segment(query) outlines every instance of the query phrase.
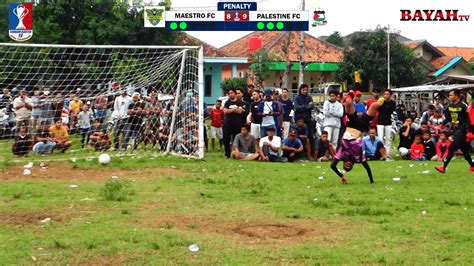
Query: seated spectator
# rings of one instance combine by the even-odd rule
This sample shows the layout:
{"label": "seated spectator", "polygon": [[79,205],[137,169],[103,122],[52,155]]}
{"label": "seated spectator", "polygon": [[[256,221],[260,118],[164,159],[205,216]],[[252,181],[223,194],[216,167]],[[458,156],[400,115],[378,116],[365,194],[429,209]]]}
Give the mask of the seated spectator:
{"label": "seated spectator", "polygon": [[446,131],[441,131],[439,137],[440,138],[438,142],[436,144],[436,154],[432,159],[432,160],[443,161],[447,157],[450,145],[451,145],[451,142],[448,140],[447,133]]}
{"label": "seated spectator", "polygon": [[369,130],[369,135],[364,137],[363,142],[363,150],[368,161],[369,160],[387,160],[387,153],[385,148],[382,142],[378,136],[377,137],[377,132],[376,128],[371,127]]}
{"label": "seated spectator", "polygon": [[237,134],[234,139],[233,146],[233,150],[231,154],[231,157],[238,160],[242,160],[247,161],[256,160],[259,156],[258,152],[257,154],[255,143],[256,143],[255,137],[249,133],[250,129],[250,125],[242,125],[241,129],[241,133]]}
{"label": "seated spectator", "polygon": [[427,123],[430,117],[433,116],[436,109],[435,105],[431,104],[427,107],[429,108],[423,113],[421,117],[421,121],[420,121],[423,125],[423,123]]}
{"label": "seated spectator", "polygon": [[82,109],[83,103],[76,94],[73,96],[73,100],[69,102],[69,107],[67,111],[69,111],[70,119],[69,123],[70,125],[71,130],[72,129],[77,125],[75,124],[78,120],[78,115],[79,113]]}
{"label": "seated spectator", "polygon": [[176,138],[178,146],[178,150],[180,150],[184,153],[190,155],[188,154],[193,154],[197,146],[198,140],[197,135],[193,135],[192,129],[187,126],[185,126],[181,134],[177,134],[177,138]]}
{"label": "seated spectator", "polygon": [[111,141],[108,134],[105,129],[102,129],[102,126],[100,122],[100,118],[97,118],[94,123],[94,126],[91,132],[90,137],[90,141],[89,143],[93,146],[96,151],[108,150],[111,146]]}
{"label": "seated spectator", "polygon": [[33,147],[33,152],[39,155],[47,155],[51,153],[56,145],[56,144],[52,139],[50,133],[49,127],[47,123],[47,121],[42,121],[39,128],[38,129],[35,134],[35,138],[34,139],[35,143]]}
{"label": "seated spectator", "polygon": [[17,156],[27,156],[29,151],[31,148],[33,142],[32,139],[31,135],[29,135],[26,127],[21,127],[18,134],[15,138],[14,143],[12,147],[12,153]]}
{"label": "seated spectator", "polygon": [[279,152],[281,148],[281,138],[277,136],[275,136],[275,127],[267,127],[266,130],[266,136],[260,139],[259,145],[259,149],[260,155],[263,161],[278,162],[286,162],[287,160],[286,158],[279,156]]}
{"label": "seated spectator", "polygon": [[411,145],[410,152],[410,156],[411,160],[418,161],[424,161],[426,160],[424,156],[424,146],[421,142],[421,137],[420,135],[416,135],[414,139],[414,143]]}
{"label": "seated spectator", "polygon": [[298,139],[302,142],[304,146],[304,150],[306,151],[306,157],[308,160],[312,160],[311,153],[311,149],[310,142],[308,136],[308,130],[303,117],[300,117],[296,119],[296,126],[295,131],[296,129]]}
{"label": "seated spectator", "polygon": [[407,159],[410,158],[409,156],[411,145],[413,144],[413,140],[415,135],[415,131],[412,127],[413,119],[410,117],[406,117],[406,118],[402,127],[400,130],[400,140],[398,148],[399,152],[403,159]]}
{"label": "seated spectator", "polygon": [[439,109],[436,109],[434,115],[430,117],[428,123],[429,123],[430,131],[434,143],[437,143],[439,139],[439,134],[442,129],[443,129],[443,123],[445,119],[444,115],[443,115]]}
{"label": "seated spectator", "polygon": [[61,150],[63,153],[72,146],[72,141],[69,140],[69,135],[66,128],[62,123],[62,119],[60,118],[56,118],[55,121],[54,125],[50,128],[50,133],[51,137],[56,144],[56,148]]}
{"label": "seated spectator", "polygon": [[431,136],[430,132],[425,132],[423,136],[423,140],[424,150],[426,160],[430,160],[434,157],[436,153],[435,146],[434,142],[431,140]]}
{"label": "seated spectator", "polygon": [[314,160],[322,162],[326,162],[328,161],[335,156],[336,153],[334,148],[330,142],[329,143],[328,134],[326,131],[323,131],[318,141],[317,142],[315,151],[314,156]]}
{"label": "seated spectator", "polygon": [[424,136],[422,135],[426,132],[429,132],[430,130],[427,122],[423,122],[420,124],[420,128],[416,129],[414,133],[416,135]]}
{"label": "seated spectator", "polygon": [[289,132],[288,138],[284,139],[282,143],[282,145],[283,157],[287,158],[288,161],[292,162],[296,160],[296,159],[300,157],[304,157],[304,153],[303,144],[297,137],[297,133],[295,129],[291,129]]}

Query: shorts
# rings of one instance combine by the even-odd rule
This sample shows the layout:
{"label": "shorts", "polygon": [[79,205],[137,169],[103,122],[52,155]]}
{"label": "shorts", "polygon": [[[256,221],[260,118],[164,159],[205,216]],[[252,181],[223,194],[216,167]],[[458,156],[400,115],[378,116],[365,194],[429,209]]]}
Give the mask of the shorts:
{"label": "shorts", "polygon": [[258,139],[261,138],[260,131],[261,125],[259,124],[251,123],[251,125],[250,134],[256,138],[254,139]]}
{"label": "shorts", "polygon": [[363,113],[361,117],[358,116],[357,113],[354,113],[350,115],[347,115],[348,120],[347,121],[346,127],[348,127],[356,129],[362,132],[367,132],[369,129],[370,123],[374,117],[367,115],[367,113]]}
{"label": "shorts", "polygon": [[337,152],[335,158],[339,160],[339,161],[343,161],[345,156],[349,154],[354,157],[355,161],[355,163],[361,163],[365,161],[366,161],[365,154],[364,156],[363,149],[363,140],[364,139],[360,138],[359,139],[355,139],[351,140],[343,139],[341,141]]}
{"label": "shorts", "polygon": [[212,127],[211,125],[211,138],[214,139],[223,139],[223,129],[222,127],[218,128],[219,127]]}

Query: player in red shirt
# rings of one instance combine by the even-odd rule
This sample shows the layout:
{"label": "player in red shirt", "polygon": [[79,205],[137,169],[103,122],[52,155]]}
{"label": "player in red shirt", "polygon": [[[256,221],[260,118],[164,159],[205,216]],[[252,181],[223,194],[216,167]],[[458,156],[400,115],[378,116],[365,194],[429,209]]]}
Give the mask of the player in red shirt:
{"label": "player in red shirt", "polygon": [[[380,97],[380,92],[382,91],[378,88],[374,88],[372,91],[372,93],[373,97],[368,100],[366,106],[367,106],[367,110],[370,108],[371,104],[377,101],[379,101]],[[372,120],[370,126],[372,127],[376,127],[378,118],[378,111],[377,113],[373,119]]]}
{"label": "player in red shirt", "polygon": [[224,112],[222,108],[221,109],[222,102],[221,100],[217,100],[215,106],[211,110],[210,114],[211,122],[211,141],[212,149],[215,150],[215,138],[219,139],[219,144],[220,149],[222,149],[223,129]]}
{"label": "player in red shirt", "polygon": [[414,141],[415,142],[411,145],[410,152],[411,160],[418,161],[422,161],[426,160],[424,156],[424,146],[421,142],[421,137],[420,135],[416,135]]}

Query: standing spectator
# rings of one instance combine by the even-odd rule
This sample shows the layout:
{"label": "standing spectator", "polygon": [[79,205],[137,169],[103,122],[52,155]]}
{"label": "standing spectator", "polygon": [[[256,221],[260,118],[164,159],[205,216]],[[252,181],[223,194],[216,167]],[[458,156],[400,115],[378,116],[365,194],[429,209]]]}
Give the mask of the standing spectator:
{"label": "standing spectator", "polygon": [[398,121],[400,121],[404,122],[406,117],[407,117],[407,114],[405,105],[403,103],[398,105],[397,106],[397,110],[396,108],[397,116]]}
{"label": "standing spectator", "polygon": [[55,122],[53,126],[51,127],[50,128],[50,134],[52,139],[56,144],[55,148],[60,149],[63,153],[72,146],[72,141],[69,140],[69,135],[66,128],[62,123],[62,119],[60,118],[55,118]]}
{"label": "standing spectator", "polygon": [[336,152],[334,148],[330,142],[328,138],[328,133],[325,131],[323,131],[317,143],[314,155],[314,160],[321,162],[326,162],[328,161],[336,155]]}
{"label": "standing spectator", "polygon": [[391,99],[392,95],[392,91],[390,89],[384,90],[383,103],[378,110],[377,126],[377,130],[378,136],[383,142],[385,148],[387,152],[387,156],[389,159],[391,149],[393,136],[392,135],[392,115],[396,109],[396,105],[395,101]]}
{"label": "standing spectator", "polygon": [[266,136],[261,138],[259,144],[259,149],[260,155],[263,161],[276,162],[285,162],[288,160],[287,159],[280,156],[279,152],[281,148],[281,138],[275,135],[275,128],[273,127],[268,127],[267,126],[266,131],[267,129]]}
{"label": "standing spectator", "polygon": [[212,149],[215,150],[215,139],[219,139],[219,146],[221,150],[222,148],[223,128],[224,115],[224,111],[221,107],[222,102],[221,100],[217,100],[214,107],[212,108],[210,112],[211,124],[211,136],[212,140],[211,141]]}
{"label": "standing spectator", "polygon": [[387,153],[383,143],[380,138],[376,136],[376,128],[371,127],[369,130],[369,135],[364,137],[363,142],[363,150],[368,161],[369,160],[386,160],[387,158]]}
{"label": "standing spectator", "polygon": [[240,124],[247,124],[247,118],[250,112],[250,103],[246,101],[243,99],[244,93],[243,89],[238,88],[234,91],[236,91],[236,98],[242,102],[243,112],[241,116],[242,118],[242,123]]}
{"label": "standing spectator", "polygon": [[[30,134],[28,134],[28,128],[26,127],[21,127],[18,134],[15,138],[15,140],[12,149],[12,153],[17,156],[27,156],[29,151],[30,150],[33,143],[32,138]],[[26,90],[25,93],[26,95]]]}
{"label": "standing spectator", "polygon": [[297,130],[293,129],[289,131],[289,135],[288,138],[284,139],[282,143],[282,148],[283,154],[282,156],[286,158],[289,162],[293,162],[298,158],[302,156],[304,157],[304,152],[303,143],[297,137]]}
{"label": "standing spectator", "polygon": [[128,123],[127,131],[124,138],[124,142],[122,148],[126,150],[129,146],[129,142],[132,138],[133,142],[133,149],[136,149],[139,143],[141,130],[143,125],[143,119],[146,114],[145,103],[141,100],[140,93],[134,92],[132,98],[132,103],[129,104],[128,109],[128,114],[127,125]]}
{"label": "standing spectator", "polygon": [[455,152],[460,148],[465,158],[469,165],[468,172],[474,172],[474,164],[472,160],[470,152],[471,148],[470,143],[467,143],[466,139],[466,135],[469,124],[469,118],[467,110],[467,105],[461,101],[460,96],[460,92],[457,88],[449,92],[449,97],[450,103],[447,109],[446,113],[446,117],[444,125],[449,125],[452,131],[452,138],[453,140],[450,146],[448,154],[443,164],[443,166],[439,166],[434,169],[441,173],[445,173],[447,167]]}
{"label": "standing spectator", "polygon": [[[310,144],[310,148],[313,149],[314,144],[315,140],[314,139],[315,123],[311,115],[313,108],[314,110],[314,105],[312,97],[308,95],[308,85],[302,83],[299,88],[299,94],[295,97],[294,102],[295,118],[302,117],[308,129],[308,137]],[[310,153],[311,155],[311,150]]]}
{"label": "standing spectator", "polygon": [[295,131],[296,129],[298,139],[303,143],[305,151],[306,151],[306,157],[308,160],[312,160],[311,153],[311,148],[309,139],[308,134],[308,129],[304,122],[304,117],[300,117],[296,119],[296,126]]}
{"label": "standing spectator", "polygon": [[91,132],[90,139],[90,143],[94,148],[97,151],[106,150],[110,149],[111,145],[111,142],[108,134],[106,130],[102,128],[101,124],[99,119],[96,119],[94,123],[94,127]]}
{"label": "standing spectator", "polygon": [[323,125],[324,131],[328,132],[328,138],[331,143],[336,150],[337,148],[339,137],[339,131],[341,127],[341,118],[343,117],[344,111],[342,104],[336,100],[338,92],[333,90],[333,91],[329,92],[329,99],[324,102],[323,106],[323,110],[324,118]]}
{"label": "standing spectator", "polygon": [[237,134],[239,134],[243,119],[244,112],[244,103],[236,98],[236,89],[228,89],[228,95],[229,99],[225,102],[224,107],[224,113],[225,117],[223,127],[223,139],[225,152],[225,156],[230,159],[231,151],[231,143]]}
{"label": "standing spectator", "polygon": [[428,110],[424,111],[421,117],[420,123],[426,123],[430,120],[428,119],[433,116],[435,112],[436,108],[434,105],[430,104],[428,107]]}
{"label": "standing spectator", "polygon": [[431,140],[431,136],[430,132],[425,132],[423,136],[424,153],[425,155],[426,160],[431,160],[436,154],[436,150],[434,142]]}
{"label": "standing spectator", "polygon": [[283,88],[281,97],[280,102],[282,103],[283,119],[283,138],[287,138],[288,136],[291,124],[291,119],[290,114],[292,113],[293,109],[293,103],[289,98],[289,93],[287,88]]}
{"label": "standing spectator", "polygon": [[24,126],[25,127],[29,127],[30,124],[31,114],[33,108],[33,104],[31,98],[27,97],[27,93],[25,89],[23,88],[21,89],[20,90],[20,94],[13,102],[13,108],[15,109],[16,125],[17,131],[19,131],[20,127]]}
{"label": "standing spectator", "polygon": [[256,144],[255,146],[256,141],[255,137],[248,133],[250,129],[248,125],[242,125],[241,129],[241,133],[237,134],[234,140],[233,145],[232,158],[239,160],[249,161],[258,159],[259,155],[256,150]]}
{"label": "standing spectator", "polygon": [[447,137],[447,133],[446,131],[442,131],[439,136],[439,140],[436,144],[436,154],[433,158],[432,160],[435,160],[440,162],[445,160],[448,154],[449,148],[451,144]]}
{"label": "standing spectator", "polygon": [[114,137],[114,149],[118,151],[120,142],[122,141],[126,133],[124,132],[126,128],[126,124],[128,117],[128,108],[132,101],[131,97],[127,95],[127,90],[121,89],[119,97],[117,96],[114,102],[114,107],[113,118],[115,118],[114,125],[114,131],[113,129]]}
{"label": "standing spectator", "polygon": [[407,117],[404,122],[403,126],[400,130],[400,140],[399,144],[398,149],[401,155],[404,159],[407,159],[409,154],[409,149],[410,149],[414,139],[415,135],[415,131],[412,127],[412,125],[413,121],[411,117]]}
{"label": "standing spectator", "polygon": [[[367,109],[369,109],[372,104],[380,99],[380,94],[381,90],[378,88],[373,88],[372,93],[372,98],[371,98],[367,101],[366,108]],[[378,111],[377,113],[372,120],[370,126],[376,127],[377,126],[378,116]]]}
{"label": "standing spectator", "polygon": [[76,94],[75,96],[74,94],[72,102],[71,100],[69,104],[69,111],[70,119],[69,123],[70,125],[70,129],[72,129],[77,125],[75,124],[78,120],[78,115],[82,109],[83,105],[83,103]]}
{"label": "standing spectator", "polygon": [[41,112],[41,107],[42,105],[40,96],[40,92],[36,87],[33,92],[33,97],[31,98],[33,106],[31,116],[32,114],[32,132],[34,132],[37,128],[39,119]]}
{"label": "standing spectator", "polygon": [[278,119],[280,115],[280,111],[278,103],[274,102],[272,96],[272,91],[268,88],[265,92],[265,101],[260,102],[258,110],[259,115],[262,116],[262,121],[260,133],[261,137],[266,136],[267,128],[276,128],[277,132],[277,135],[279,135],[279,129]]}
{"label": "standing spectator", "polygon": [[91,126],[91,122],[93,119],[93,113],[89,110],[89,106],[86,104],[84,104],[81,111],[78,116],[78,125],[81,136],[81,147],[84,148],[89,142],[90,138]]}
{"label": "standing spectator", "polygon": [[10,109],[9,111],[10,108],[12,103],[12,96],[11,96],[8,88],[6,87],[5,86],[2,90],[2,94],[0,96],[0,109],[2,109],[6,108],[9,113]]}
{"label": "standing spectator", "polygon": [[435,98],[435,102],[434,106],[435,104],[436,109],[441,111],[441,113],[444,113],[445,109],[445,105],[443,96],[439,95]]}
{"label": "standing spectator", "polygon": [[250,84],[247,86],[247,90],[245,93],[244,91],[243,100],[249,103],[252,101],[253,93],[254,89],[254,85]]}
{"label": "standing spectator", "polygon": [[428,121],[430,129],[430,133],[432,134],[433,140],[435,143],[438,142],[440,133],[443,128],[443,125],[445,118],[441,111],[438,109],[436,109],[433,116],[429,118],[429,121]]}
{"label": "standing spectator", "polygon": [[279,92],[278,90],[274,90],[273,93],[273,102],[277,104],[278,105],[279,115],[277,118],[277,125],[276,123],[277,132],[278,136],[282,137],[283,133],[283,112],[284,112],[283,108],[283,104],[279,101],[280,97]]}
{"label": "standing spectator", "polygon": [[41,98],[40,124],[43,121],[45,121],[47,126],[49,126],[53,124],[54,120],[54,111],[53,102],[51,98],[50,92],[48,87],[44,87],[43,94]]}
{"label": "standing spectator", "polygon": [[411,160],[418,161],[425,161],[424,149],[424,145],[421,142],[421,137],[420,135],[416,135],[410,149],[410,156]]}
{"label": "standing spectator", "polygon": [[56,94],[56,98],[52,102],[52,109],[54,121],[58,118],[61,118],[62,116],[63,111],[64,107],[64,100],[61,92],[57,92]]}
{"label": "standing spectator", "polygon": [[34,139],[35,143],[33,147],[33,152],[39,155],[47,155],[51,153],[56,145],[56,144],[51,137],[49,127],[47,121],[42,121],[37,131],[36,132],[35,137]]}
{"label": "standing spectator", "polygon": [[362,95],[360,91],[355,91],[354,94],[354,100],[353,104],[356,112],[359,117],[363,115],[362,114],[366,112],[366,110],[365,106],[363,102],[361,102],[361,97]]}
{"label": "standing spectator", "polygon": [[99,119],[101,124],[103,124],[105,119],[107,115],[108,101],[103,95],[99,95],[98,97],[94,99],[93,104],[93,106],[95,110],[95,115],[96,119]]}
{"label": "standing spectator", "polygon": [[250,134],[255,137],[256,141],[256,145],[258,145],[258,142],[260,138],[260,132],[262,120],[262,116],[258,113],[258,108],[262,99],[260,95],[259,91],[253,91],[252,95],[252,99],[253,99],[250,105],[251,115],[251,121]]}

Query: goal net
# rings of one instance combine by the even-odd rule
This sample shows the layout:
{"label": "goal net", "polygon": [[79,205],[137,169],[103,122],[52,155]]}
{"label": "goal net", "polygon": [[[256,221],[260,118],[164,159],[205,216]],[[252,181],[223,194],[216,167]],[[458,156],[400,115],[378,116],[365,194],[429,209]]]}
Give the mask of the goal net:
{"label": "goal net", "polygon": [[[137,149],[143,149],[202,158],[204,154],[203,100],[202,85],[203,56],[201,47],[191,46],[113,46],[63,45],[19,44],[0,43],[0,133],[0,137],[14,142],[13,146],[25,138],[32,140],[22,142],[22,152],[28,144],[32,153],[49,153],[34,146],[39,142],[48,143],[56,142],[52,152],[67,150],[89,149],[102,150],[112,149],[131,151]],[[69,134],[66,142],[62,136],[65,128]],[[47,140],[49,130],[52,139]]]}

